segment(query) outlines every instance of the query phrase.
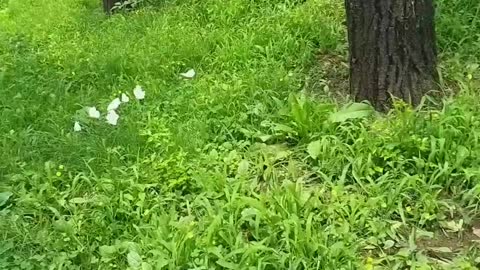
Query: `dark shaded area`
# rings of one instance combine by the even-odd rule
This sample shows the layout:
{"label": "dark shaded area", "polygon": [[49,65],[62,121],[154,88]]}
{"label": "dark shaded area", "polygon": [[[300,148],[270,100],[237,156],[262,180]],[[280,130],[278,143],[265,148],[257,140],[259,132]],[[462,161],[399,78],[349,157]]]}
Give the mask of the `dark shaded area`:
{"label": "dark shaded area", "polygon": [[122,1],[120,0],[103,0],[103,7],[105,12],[109,14],[111,13],[113,7],[114,7],[116,3],[120,3]]}

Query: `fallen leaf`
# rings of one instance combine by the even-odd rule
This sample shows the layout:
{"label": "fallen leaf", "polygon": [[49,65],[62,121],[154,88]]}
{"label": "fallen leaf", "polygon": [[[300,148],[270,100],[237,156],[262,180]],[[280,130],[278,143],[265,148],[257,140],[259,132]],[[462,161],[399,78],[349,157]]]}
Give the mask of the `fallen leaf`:
{"label": "fallen leaf", "polygon": [[118,108],[121,104],[121,102],[119,98],[116,98],[108,105],[107,110],[108,111],[112,111],[118,109]]}
{"label": "fallen leaf", "polygon": [[76,132],[80,132],[82,129],[81,124],[80,126],[79,122],[75,122],[74,125],[74,131]]}
{"label": "fallen leaf", "polygon": [[134,95],[137,100],[143,100],[145,97],[145,92],[140,85],[137,85],[133,91]]}
{"label": "fallen leaf", "polygon": [[188,71],[184,73],[180,73],[181,76],[187,79],[193,79],[195,77],[196,73],[194,69],[192,69],[188,70]]}
{"label": "fallen leaf", "polygon": [[97,107],[89,107],[88,112],[88,114],[90,118],[94,118],[96,119],[100,118],[100,112],[95,108]]}
{"label": "fallen leaf", "polygon": [[428,250],[439,253],[451,253],[453,252],[450,248],[446,247],[431,247],[427,248]]}
{"label": "fallen leaf", "polygon": [[453,220],[449,221],[444,221],[440,223],[441,227],[451,232],[459,232],[463,230],[463,219],[461,219],[457,222]]}
{"label": "fallen leaf", "polygon": [[480,228],[472,228],[472,233],[478,237],[480,238]]}
{"label": "fallen leaf", "polygon": [[125,93],[122,93],[121,98],[121,102],[125,103],[129,102],[130,99],[129,98]]}
{"label": "fallen leaf", "polygon": [[119,119],[119,115],[113,110],[109,111],[106,117],[108,123],[112,125],[117,125],[118,119]]}

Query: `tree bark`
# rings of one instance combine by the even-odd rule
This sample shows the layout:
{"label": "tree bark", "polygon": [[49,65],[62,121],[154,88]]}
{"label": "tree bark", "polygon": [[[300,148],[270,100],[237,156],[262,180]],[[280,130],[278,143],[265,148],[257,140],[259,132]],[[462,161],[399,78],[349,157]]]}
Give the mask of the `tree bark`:
{"label": "tree bark", "polygon": [[346,6],[349,43],[350,71],[350,92],[358,101],[369,100],[378,110],[386,110],[390,107],[392,96],[402,99],[414,105],[419,104],[423,95],[428,91],[434,89],[437,77],[436,64],[437,60],[433,0],[345,0]]}
{"label": "tree bark", "polygon": [[112,9],[115,5],[117,3],[122,1],[120,0],[103,0],[103,4],[104,12],[107,12],[105,13],[110,14],[112,10]]}

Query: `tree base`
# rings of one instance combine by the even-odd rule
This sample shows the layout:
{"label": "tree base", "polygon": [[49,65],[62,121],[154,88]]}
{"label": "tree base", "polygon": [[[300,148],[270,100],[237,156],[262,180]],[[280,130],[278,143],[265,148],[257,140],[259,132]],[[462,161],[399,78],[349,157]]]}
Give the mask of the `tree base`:
{"label": "tree base", "polygon": [[119,3],[123,1],[119,0],[103,0],[103,8],[105,13],[110,14],[112,13],[112,10],[116,3]]}
{"label": "tree base", "polygon": [[419,104],[424,94],[435,88],[437,76],[436,65],[436,46],[434,22],[434,8],[432,0],[346,0],[347,20],[348,26],[350,61],[350,92],[358,101],[369,100],[378,110],[385,110],[390,107],[393,96],[415,105]]}

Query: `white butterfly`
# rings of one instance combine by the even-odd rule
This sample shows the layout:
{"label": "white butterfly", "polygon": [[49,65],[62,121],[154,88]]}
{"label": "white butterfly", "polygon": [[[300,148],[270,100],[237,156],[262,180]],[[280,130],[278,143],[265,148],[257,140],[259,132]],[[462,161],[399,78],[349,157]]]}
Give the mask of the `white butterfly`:
{"label": "white butterfly", "polygon": [[129,102],[129,97],[124,93],[122,93],[121,97],[121,101],[122,103],[126,103]]}
{"label": "white butterfly", "polygon": [[137,100],[143,100],[145,97],[145,92],[140,85],[137,85],[133,91],[134,95]]}
{"label": "white butterfly", "polygon": [[88,110],[88,114],[90,118],[94,118],[96,119],[100,118],[100,112],[95,108],[97,107],[90,107]]}
{"label": "white butterfly", "polygon": [[188,70],[188,71],[184,73],[180,73],[181,76],[187,79],[193,79],[195,77],[196,73],[194,69],[192,69]]}
{"label": "white butterfly", "polygon": [[74,124],[74,131],[76,132],[80,132],[82,129],[81,124],[80,126],[79,122],[76,121]]}
{"label": "white butterfly", "polygon": [[117,125],[118,119],[119,119],[119,115],[113,110],[110,110],[107,115],[106,118],[108,123],[112,125]]}
{"label": "white butterfly", "polygon": [[118,109],[121,104],[121,102],[119,98],[115,98],[109,105],[108,104],[107,111],[110,111]]}

